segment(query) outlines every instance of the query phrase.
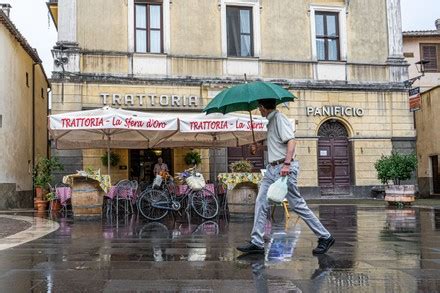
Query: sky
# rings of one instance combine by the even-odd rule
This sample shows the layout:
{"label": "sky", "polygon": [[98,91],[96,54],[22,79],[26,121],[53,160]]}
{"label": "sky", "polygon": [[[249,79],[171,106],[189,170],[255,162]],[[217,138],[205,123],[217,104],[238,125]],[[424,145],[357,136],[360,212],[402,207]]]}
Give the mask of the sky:
{"label": "sky", "polygon": [[[11,18],[19,30],[25,37],[33,48],[34,47],[37,49],[48,76],[51,76],[52,66],[52,62],[51,48],[55,45],[57,38],[57,33],[54,24],[50,18],[46,4],[47,0],[0,0],[0,3],[8,3],[12,5]],[[431,30],[435,29],[435,20],[440,18],[440,0],[401,0],[402,12],[403,30]],[[369,1],[367,0],[350,0],[353,1]]]}

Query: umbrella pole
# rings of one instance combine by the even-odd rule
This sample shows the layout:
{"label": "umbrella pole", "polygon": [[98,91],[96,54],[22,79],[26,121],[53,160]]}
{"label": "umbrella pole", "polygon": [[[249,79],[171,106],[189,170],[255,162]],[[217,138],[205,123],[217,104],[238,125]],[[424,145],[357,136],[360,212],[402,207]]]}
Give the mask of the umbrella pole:
{"label": "umbrella pole", "polygon": [[107,162],[108,174],[110,177],[110,136],[106,137],[108,138],[107,147]]}
{"label": "umbrella pole", "polygon": [[253,123],[251,110],[250,112],[249,110],[250,120],[251,125],[250,123],[252,134],[254,144],[255,142],[256,144],[255,137]]}

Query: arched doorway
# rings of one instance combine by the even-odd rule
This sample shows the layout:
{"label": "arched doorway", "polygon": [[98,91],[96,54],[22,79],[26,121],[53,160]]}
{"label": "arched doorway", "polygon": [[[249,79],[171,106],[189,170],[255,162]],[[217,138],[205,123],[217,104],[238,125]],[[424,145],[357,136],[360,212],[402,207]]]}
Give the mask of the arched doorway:
{"label": "arched doorway", "polygon": [[350,194],[350,189],[351,178],[350,169],[350,145],[348,139],[348,132],[346,128],[342,123],[335,119],[331,119],[323,123],[319,129],[318,134],[318,180],[322,195]]}

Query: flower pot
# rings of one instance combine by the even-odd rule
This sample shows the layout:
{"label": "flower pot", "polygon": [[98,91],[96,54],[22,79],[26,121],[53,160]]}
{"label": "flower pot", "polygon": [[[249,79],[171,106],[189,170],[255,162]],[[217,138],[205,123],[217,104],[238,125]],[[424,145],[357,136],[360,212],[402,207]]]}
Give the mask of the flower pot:
{"label": "flower pot", "polygon": [[39,199],[35,198],[37,199],[34,199],[34,206],[38,213],[41,213],[46,211],[48,202],[44,200]]}
{"label": "flower pot", "polygon": [[53,200],[51,201],[50,202],[50,211],[53,212],[59,212],[61,209],[61,205],[59,201],[57,200]]}
{"label": "flower pot", "polygon": [[411,204],[414,200],[415,202],[415,185],[390,185],[385,187],[385,201],[386,201],[390,204],[402,203],[405,204]]}
{"label": "flower pot", "polygon": [[35,189],[35,195],[36,199],[42,200],[43,198],[43,191],[44,191],[42,187],[38,186],[36,186]]}

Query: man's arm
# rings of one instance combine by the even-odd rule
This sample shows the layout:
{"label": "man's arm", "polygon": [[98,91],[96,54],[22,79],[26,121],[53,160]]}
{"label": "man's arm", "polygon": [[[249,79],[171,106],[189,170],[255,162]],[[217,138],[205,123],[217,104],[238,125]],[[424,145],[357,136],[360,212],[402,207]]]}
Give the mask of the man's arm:
{"label": "man's arm", "polygon": [[[280,171],[280,175],[283,176],[287,176],[289,172],[290,168],[290,164],[292,160],[293,156],[295,152],[296,145],[296,141],[293,139],[292,139],[288,141],[287,145],[287,149],[286,156],[284,162],[284,164]],[[287,166],[286,164],[287,162]]]}
{"label": "man's arm", "polygon": [[293,156],[295,152],[296,144],[296,140],[292,139],[288,141],[287,146],[287,151],[284,163],[290,163],[292,160]]}

